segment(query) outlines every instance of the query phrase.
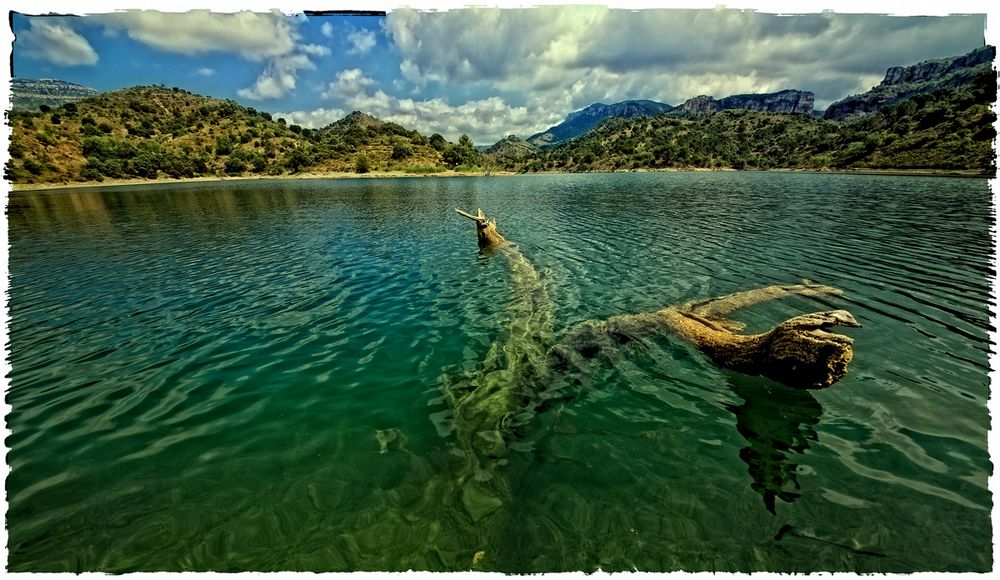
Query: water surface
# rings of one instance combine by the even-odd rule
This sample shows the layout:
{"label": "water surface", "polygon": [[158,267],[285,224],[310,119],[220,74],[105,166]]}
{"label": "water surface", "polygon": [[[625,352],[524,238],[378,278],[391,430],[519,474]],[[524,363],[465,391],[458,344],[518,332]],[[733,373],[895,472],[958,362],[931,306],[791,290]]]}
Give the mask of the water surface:
{"label": "water surface", "polygon": [[[979,179],[755,173],[671,173],[434,179],[241,181],[12,194],[9,201],[10,271],[8,493],[9,568],[13,571],[262,570],[493,570],[523,572],[588,570],[983,571],[992,569],[987,412],[992,211],[988,182]],[[761,330],[794,315],[831,308],[848,308],[865,327],[846,331],[855,339],[855,358],[848,376],[829,389],[807,393],[720,369],[682,341],[666,338],[631,348],[569,376],[572,387],[532,414],[490,474],[507,489],[502,507],[483,516],[463,503],[457,483],[455,437],[442,387],[475,374],[511,320],[511,278],[503,255],[479,256],[473,227],[452,208],[485,209],[537,270],[553,305],[557,335],[578,323],[803,278],[843,288],[845,297],[789,299],[756,307],[741,315],[751,330]]]}

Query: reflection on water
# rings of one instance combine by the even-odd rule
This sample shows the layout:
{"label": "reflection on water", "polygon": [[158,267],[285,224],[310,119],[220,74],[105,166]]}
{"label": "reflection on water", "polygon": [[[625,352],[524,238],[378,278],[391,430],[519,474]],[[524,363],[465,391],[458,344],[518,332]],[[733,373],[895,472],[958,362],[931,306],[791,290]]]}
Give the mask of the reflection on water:
{"label": "reflection on water", "polygon": [[[270,570],[490,570],[526,572],[587,570],[984,571],[991,567],[989,415],[990,194],[985,180],[730,173],[535,176],[469,179],[246,181],[14,194],[9,198],[10,338],[8,529],[11,571]],[[530,332],[543,327],[556,343],[578,324],[805,277],[846,290],[822,305],[802,297],[755,307],[741,318],[752,331],[816,309],[847,308],[860,320],[850,374],[831,388],[807,394],[719,369],[688,345],[667,336],[612,345],[553,374],[537,373],[502,438],[470,417],[461,443],[448,392],[517,383],[514,361],[538,362]],[[480,257],[467,221],[454,216],[454,207],[486,209],[532,265],[551,305],[544,321],[518,315],[533,295],[519,295],[506,256]],[[472,470],[462,448],[484,459]]]}
{"label": "reflection on water", "polygon": [[738,405],[727,404],[726,408],[735,415],[737,430],[748,444],[739,451],[739,456],[747,465],[753,481],[752,488],[761,495],[768,511],[775,514],[775,498],[791,503],[800,497],[797,456],[802,454],[817,437],[815,428],[822,413],[822,407],[810,391],[791,388],[774,382],[754,377],[726,373],[727,382],[734,393],[744,401]]}

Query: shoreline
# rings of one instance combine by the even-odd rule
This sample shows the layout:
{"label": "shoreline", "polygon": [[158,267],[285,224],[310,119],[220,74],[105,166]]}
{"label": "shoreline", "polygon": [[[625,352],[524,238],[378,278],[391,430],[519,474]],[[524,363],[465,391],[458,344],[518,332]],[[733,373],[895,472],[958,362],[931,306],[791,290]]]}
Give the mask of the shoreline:
{"label": "shoreline", "polygon": [[[188,178],[128,179],[110,179],[102,181],[92,181],[28,184],[7,183],[10,193],[109,187],[213,182],[314,179],[371,179],[481,177],[487,175],[483,172],[453,171],[420,174],[390,171],[376,171],[362,174],[351,172],[310,172],[280,175],[228,176],[204,176]],[[741,171],[751,173],[802,173],[825,174],[950,177],[995,179],[997,175],[985,174],[976,170],[954,169],[830,169],[780,168],[764,170],[738,170],[730,168],[653,168],[622,171],[594,171],[584,172],[544,171],[525,173],[502,171],[491,172],[490,176],[544,175],[606,173],[732,172]]]}

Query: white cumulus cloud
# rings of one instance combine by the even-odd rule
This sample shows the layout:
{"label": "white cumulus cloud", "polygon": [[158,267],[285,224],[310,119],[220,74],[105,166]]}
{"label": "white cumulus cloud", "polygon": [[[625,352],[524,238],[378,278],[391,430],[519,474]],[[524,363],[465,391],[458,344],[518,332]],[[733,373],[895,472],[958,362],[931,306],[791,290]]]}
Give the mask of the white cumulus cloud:
{"label": "white cumulus cloud", "polygon": [[145,10],[130,10],[120,12],[92,16],[107,27],[123,29],[130,38],[161,50],[180,54],[193,55],[214,52],[234,53],[252,61],[259,61],[291,53],[296,47],[298,37],[294,21],[279,12],[258,13],[250,12],[222,13],[205,10],[194,10],[187,12],[173,13]]}
{"label": "white cumulus cloud", "polygon": [[327,57],[332,51],[323,45],[302,43],[298,29],[303,21],[302,17],[284,15],[280,11],[222,13],[205,10],[171,13],[149,10],[128,10],[120,12],[92,16],[110,31],[122,31],[132,39],[163,51],[186,55],[196,55],[215,52],[234,54],[252,62],[261,62],[265,65],[254,85],[237,91],[241,97],[257,100],[282,98],[296,88],[298,71],[316,68],[310,57]]}
{"label": "white cumulus cloud", "polygon": [[29,29],[21,33],[16,40],[20,52],[29,57],[47,61],[55,65],[66,66],[95,65],[99,59],[98,55],[86,39],[74,30],[65,19],[38,17],[30,20]]}
{"label": "white cumulus cloud", "polygon": [[363,55],[369,53],[376,43],[375,35],[373,31],[366,29],[359,29],[357,30],[352,30],[346,37],[353,47],[348,50],[348,54],[354,54]]}
{"label": "white cumulus cloud", "polygon": [[334,81],[329,83],[326,91],[321,94],[325,98],[337,98],[348,101],[364,94],[368,87],[375,84],[373,80],[365,76],[360,68],[339,71]]}
{"label": "white cumulus cloud", "polygon": [[[785,16],[742,10],[617,10],[602,6],[557,6],[526,9],[467,9],[425,13],[405,8],[388,13],[383,26],[402,62],[400,70],[405,79],[418,86],[429,81],[455,83],[534,95],[548,93],[556,97],[579,80],[601,77],[619,83],[615,86],[594,84],[583,93],[607,93],[608,98],[649,98],[675,104],[702,93],[721,97],[737,93],[796,88],[815,92],[818,104],[842,98],[889,67],[967,52],[983,44],[985,15],[956,15],[941,17],[894,17],[886,15],[821,13]],[[626,93],[624,89],[644,89],[644,93]],[[823,82],[812,85],[818,73]]]}
{"label": "white cumulus cloud", "polygon": [[[365,75],[361,69],[354,68],[338,72],[335,79],[323,94],[325,98],[334,99],[343,104],[345,110],[360,110],[386,121],[392,121],[426,134],[439,133],[451,140],[457,140],[461,134],[468,134],[479,144],[490,144],[507,135],[514,129],[535,125],[540,117],[545,120],[553,120],[540,113],[536,106],[513,106],[501,98],[495,96],[454,105],[441,98],[417,100],[392,96],[380,89],[372,90],[377,83]],[[332,121],[329,114],[315,115],[304,112],[290,114],[296,123],[312,127],[320,127]]]}
{"label": "white cumulus cloud", "polygon": [[276,119],[280,118],[285,119],[288,124],[295,124],[310,129],[317,129],[322,128],[346,116],[346,112],[340,109],[334,108],[329,109],[323,108],[319,108],[311,111],[297,111],[286,113],[275,113],[272,117]]}
{"label": "white cumulus cloud", "polygon": [[259,100],[280,98],[296,88],[296,74],[298,70],[315,68],[311,61],[304,55],[291,55],[289,56],[276,58],[270,61],[253,86],[239,90],[238,95],[248,99]]}

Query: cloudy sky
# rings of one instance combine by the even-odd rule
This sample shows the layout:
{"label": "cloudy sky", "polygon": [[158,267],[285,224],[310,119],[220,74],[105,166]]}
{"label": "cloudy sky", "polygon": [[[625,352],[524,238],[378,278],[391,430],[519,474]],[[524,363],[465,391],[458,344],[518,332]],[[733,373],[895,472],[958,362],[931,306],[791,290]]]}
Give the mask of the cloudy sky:
{"label": "cloudy sky", "polygon": [[[15,1],[11,20],[13,77],[56,78],[106,91],[142,84],[177,86],[207,96],[232,99],[307,127],[321,127],[357,109],[429,134],[437,132],[452,140],[466,132],[478,144],[489,144],[511,133],[526,137],[560,122],[570,112],[596,102],[612,103],[628,99],[651,99],[675,105],[700,94],[716,96],[793,88],[815,92],[817,109],[879,83],[888,67],[961,54],[985,45],[988,2],[951,2],[946,7],[965,14],[935,14],[934,9],[891,15],[850,8],[786,15],[765,2],[732,8],[679,9],[675,6],[699,6],[699,2],[663,2],[633,7],[569,4],[520,9],[452,7],[448,10],[414,9],[383,5],[384,15],[324,14],[308,10],[369,8],[371,3],[328,2],[277,10],[236,8],[176,11],[185,5],[160,3],[161,10],[119,10],[124,7],[157,8],[137,2],[117,6]],[[878,10],[878,2],[866,2],[870,10]]]}

